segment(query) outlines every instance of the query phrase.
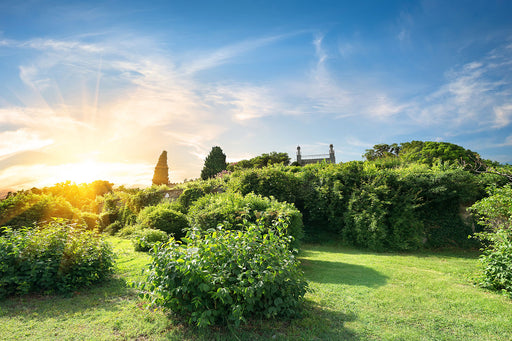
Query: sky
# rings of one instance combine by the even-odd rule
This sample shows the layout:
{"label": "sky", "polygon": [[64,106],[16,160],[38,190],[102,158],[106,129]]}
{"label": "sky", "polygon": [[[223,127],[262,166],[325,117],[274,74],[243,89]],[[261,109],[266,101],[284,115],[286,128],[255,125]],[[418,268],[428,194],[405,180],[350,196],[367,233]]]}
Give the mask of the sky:
{"label": "sky", "polygon": [[303,1],[299,0],[173,1],[22,1],[0,0],[0,190],[48,186],[68,180],[80,183],[101,179],[124,185],[149,186],[160,152],[167,150],[171,183],[199,177],[205,158],[213,146],[220,146],[231,162],[275,151],[288,153],[293,161],[299,144],[303,155],[328,153],[330,143],[334,145],[337,163],[361,159],[365,150],[379,143],[400,143],[414,140],[451,142],[477,152],[484,158],[512,164],[512,2],[507,0],[465,1]]}

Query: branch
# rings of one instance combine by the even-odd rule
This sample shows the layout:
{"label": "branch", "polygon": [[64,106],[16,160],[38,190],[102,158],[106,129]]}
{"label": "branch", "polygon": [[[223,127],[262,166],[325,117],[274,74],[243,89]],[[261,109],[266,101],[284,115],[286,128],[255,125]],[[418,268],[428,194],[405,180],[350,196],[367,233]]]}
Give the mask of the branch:
{"label": "branch", "polygon": [[468,170],[479,174],[481,173],[485,173],[498,175],[503,176],[507,178],[509,182],[512,182],[512,174],[500,172],[493,168],[490,168],[479,156],[475,156],[474,162],[473,163],[469,163],[464,160],[461,158],[459,162],[459,163],[463,168]]}

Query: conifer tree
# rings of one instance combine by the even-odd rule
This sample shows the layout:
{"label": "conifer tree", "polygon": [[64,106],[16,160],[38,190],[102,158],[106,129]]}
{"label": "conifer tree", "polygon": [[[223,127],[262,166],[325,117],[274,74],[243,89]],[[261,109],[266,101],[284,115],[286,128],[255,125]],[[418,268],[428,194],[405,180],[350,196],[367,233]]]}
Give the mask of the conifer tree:
{"label": "conifer tree", "polygon": [[169,169],[167,163],[167,152],[164,150],[161,154],[158,160],[158,162],[155,168],[154,175],[152,181],[153,185],[160,185],[164,184],[165,185],[169,184],[168,169]]}
{"label": "conifer tree", "polygon": [[214,146],[205,161],[204,166],[201,172],[201,178],[204,180],[214,177],[215,175],[224,170],[226,170],[227,166],[226,161],[226,156],[223,152],[221,148],[217,146]]}

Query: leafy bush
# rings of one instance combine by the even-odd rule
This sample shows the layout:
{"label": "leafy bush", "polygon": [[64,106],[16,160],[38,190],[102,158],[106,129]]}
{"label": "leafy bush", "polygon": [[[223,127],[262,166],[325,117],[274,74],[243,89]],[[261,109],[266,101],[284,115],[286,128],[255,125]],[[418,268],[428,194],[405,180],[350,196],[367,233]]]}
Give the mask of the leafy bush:
{"label": "leafy bush", "polygon": [[281,219],[287,222],[287,233],[294,238],[293,246],[297,246],[298,241],[303,237],[302,225],[302,214],[291,204],[279,202],[273,198],[268,198],[256,195],[251,193],[245,196],[238,193],[222,193],[220,194],[211,194],[201,198],[194,203],[190,209],[188,216],[191,226],[206,230],[222,225],[227,229],[241,229],[244,219],[254,223],[259,220],[263,224],[269,228],[277,221]]}
{"label": "leafy bush", "polygon": [[448,164],[438,164],[434,165],[399,162],[394,158],[367,162],[355,161],[342,164],[316,164],[303,167],[274,167],[233,172],[226,186],[229,191],[247,194],[252,192],[264,196],[274,196],[278,200],[293,203],[302,213],[306,238],[310,240],[340,236],[345,243],[374,249],[407,250],[423,246],[436,248],[449,246],[464,247],[473,247],[477,245],[474,240],[469,240],[467,236],[477,232],[464,209],[483,197],[488,184],[503,181],[493,175],[472,173]]}
{"label": "leafy bush", "polygon": [[133,235],[133,242],[135,251],[148,251],[152,249],[155,245],[166,242],[169,238],[169,235],[165,232],[160,230],[150,229],[141,229],[135,231]]}
{"label": "leafy bush", "polygon": [[96,229],[98,227],[99,217],[98,215],[93,213],[87,212],[81,212],[80,215],[81,220],[82,220],[85,225],[90,230]]}
{"label": "leafy bush", "polygon": [[300,313],[302,300],[307,290],[307,284],[293,252],[287,249],[292,238],[286,235],[286,225],[282,222],[278,222],[270,229],[262,224],[251,224],[244,222],[243,231],[221,230],[210,230],[205,233],[191,231],[185,240],[187,244],[179,244],[172,239],[161,247],[153,256],[146,282],[143,286],[146,298],[152,299],[156,304],[182,316],[190,323],[202,326],[222,323],[238,325],[250,318],[260,318],[293,317]]}
{"label": "leafy bush", "polygon": [[126,200],[126,204],[133,213],[137,214],[144,208],[149,206],[153,206],[157,205],[163,201],[166,191],[170,188],[164,185],[158,186],[153,185],[153,186],[141,190],[137,190],[132,194],[128,196]]}
{"label": "leafy bush", "polygon": [[267,197],[273,197],[282,202],[297,203],[297,197],[301,195],[302,183],[294,174],[287,171],[287,167],[281,166],[275,166],[261,169],[250,169],[233,173],[228,184],[228,189],[235,192],[238,192],[244,195],[251,193],[258,194]]}
{"label": "leafy bush", "polygon": [[34,292],[54,293],[69,292],[81,286],[87,286],[105,279],[113,272],[114,256],[111,248],[101,237],[97,232],[87,230],[67,223],[62,220],[56,220],[48,224],[39,226],[34,229],[25,229],[15,230],[8,228],[3,228],[4,232],[0,239],[0,297],[15,294],[23,294]]}
{"label": "leafy bush", "polygon": [[172,205],[165,203],[154,206],[149,206],[141,210],[137,218],[137,222],[141,227],[160,230],[172,235],[177,239],[181,238],[184,234],[184,230],[188,227],[188,222],[185,215],[172,209]]}
{"label": "leafy bush", "polygon": [[186,214],[193,203],[200,198],[208,194],[216,193],[220,192],[224,192],[223,185],[223,181],[216,179],[211,179],[209,180],[203,180],[187,183],[182,193],[176,201],[172,203],[178,205],[176,206],[181,212]]}
{"label": "leafy bush", "polygon": [[119,221],[115,221],[109,225],[102,231],[110,235],[115,235],[118,231],[122,229],[123,226],[121,222]]}
{"label": "leafy bush", "polygon": [[379,251],[392,250],[405,250],[416,249],[421,246],[424,235],[423,226],[415,214],[415,193],[401,187],[401,183],[395,173],[382,171],[378,177],[368,179],[352,192],[345,215],[345,227],[341,230],[344,240],[354,245]]}
{"label": "leafy bush", "polygon": [[503,290],[512,295],[512,187],[509,185],[502,188],[493,188],[489,189],[490,196],[475,203],[470,209],[474,215],[479,221],[479,223],[486,227],[485,231],[477,234],[476,238],[480,239],[485,245],[481,259],[483,267],[483,278],[480,284],[484,287],[496,290]]}
{"label": "leafy bush", "polygon": [[10,226],[14,228],[18,228],[24,226],[31,226],[35,224],[50,220],[52,218],[56,218],[71,219],[75,217],[77,212],[64,198],[46,194],[34,194],[29,192],[27,193],[19,193],[4,200],[0,200],[0,226]]}

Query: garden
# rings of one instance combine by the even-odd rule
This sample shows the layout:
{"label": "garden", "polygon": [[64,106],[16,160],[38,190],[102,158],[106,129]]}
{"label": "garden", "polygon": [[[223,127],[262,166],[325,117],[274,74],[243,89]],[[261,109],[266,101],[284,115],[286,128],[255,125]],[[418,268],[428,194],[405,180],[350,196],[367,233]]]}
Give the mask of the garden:
{"label": "garden", "polygon": [[460,162],[432,158],[414,159],[415,146],[403,145],[410,150],[406,158],[375,151],[365,161],[301,166],[265,163],[258,166],[231,167],[232,171],[177,185],[181,195],[175,199],[167,198],[170,188],[164,184],[142,189],[119,188],[104,180],[86,184],[62,183],[55,186],[16,192],[0,202],[0,301],[1,339],[87,339],[194,340],[209,339],[350,340],[443,339],[506,340],[512,338],[512,192],[506,166],[489,163],[485,173]]}

